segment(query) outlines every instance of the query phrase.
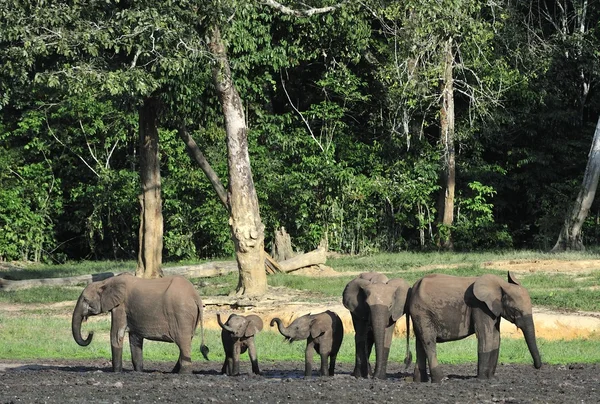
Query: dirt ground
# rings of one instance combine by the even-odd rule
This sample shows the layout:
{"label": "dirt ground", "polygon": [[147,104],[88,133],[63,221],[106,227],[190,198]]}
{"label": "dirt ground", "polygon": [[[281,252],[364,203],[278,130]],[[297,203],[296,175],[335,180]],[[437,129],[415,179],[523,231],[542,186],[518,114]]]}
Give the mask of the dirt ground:
{"label": "dirt ground", "polygon": [[[138,373],[131,371],[131,363],[124,362],[125,372],[118,374],[110,372],[110,358],[93,361],[12,361],[0,360],[0,403],[60,403],[83,402],[106,403],[140,402],[263,403],[301,403],[305,402],[346,403],[422,402],[427,403],[600,403],[600,364],[581,364],[545,365],[537,371],[530,365],[499,364],[495,378],[483,381],[476,379],[476,364],[442,366],[447,376],[441,384],[413,383],[411,375],[401,364],[389,363],[387,380],[356,379],[350,375],[352,364],[338,364],[335,377],[303,378],[303,362],[261,362],[262,376],[249,375],[249,364],[245,358],[241,368],[243,375],[236,377],[229,377],[218,374],[222,363],[214,361],[195,361],[193,375],[181,375],[169,374],[171,363],[145,362],[145,372]],[[537,337],[552,338],[569,338],[597,335],[600,331],[600,313],[563,313],[536,309],[535,313]],[[266,322],[275,315],[289,320],[308,311],[317,312],[324,305],[307,302],[288,303],[292,291],[274,290],[259,304],[242,305],[238,310],[260,314]],[[594,261],[508,261],[501,263],[503,269],[508,269],[517,273],[538,271],[575,273],[584,278],[589,271],[600,269],[600,260]],[[227,303],[218,299],[206,299],[206,319],[214,318],[217,311],[224,313],[231,310]],[[336,276],[336,272],[325,268],[307,270],[314,276]],[[513,325],[505,323],[504,335],[515,332]],[[0,310],[20,310],[18,305],[11,307],[0,306]],[[343,316],[347,311],[341,305],[337,312]],[[208,328],[218,326],[207,321]],[[345,329],[353,329],[348,322]],[[401,324],[397,332],[402,335]]]}
{"label": "dirt ground", "polygon": [[147,403],[170,402],[229,403],[300,403],[311,402],[334,403],[381,403],[400,402],[443,403],[596,403],[600,401],[600,365],[577,365],[543,366],[539,371],[528,365],[499,365],[495,379],[481,381],[474,377],[476,364],[444,366],[449,377],[439,384],[411,383],[409,374],[397,365],[390,365],[387,380],[357,379],[349,375],[352,365],[342,364],[336,376],[304,379],[300,363],[276,362],[262,364],[264,374],[260,376],[245,374],[235,377],[219,376],[220,362],[199,362],[194,364],[195,372],[191,375],[179,375],[167,373],[171,364],[147,363],[145,372],[138,373],[127,370],[119,374],[110,372],[107,361],[90,362],[49,362],[26,364],[1,364],[4,371],[0,371],[0,403],[115,403],[136,402]]}

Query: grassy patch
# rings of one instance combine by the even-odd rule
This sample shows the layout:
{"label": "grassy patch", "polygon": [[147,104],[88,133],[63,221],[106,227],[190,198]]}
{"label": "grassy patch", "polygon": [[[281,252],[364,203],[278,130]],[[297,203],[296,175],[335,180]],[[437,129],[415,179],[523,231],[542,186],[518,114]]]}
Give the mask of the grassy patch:
{"label": "grassy patch", "polygon": [[[110,315],[96,317],[91,321],[84,324],[82,332],[85,337],[90,330],[94,330],[94,340],[88,347],[80,347],[73,341],[69,319],[30,315],[26,317],[14,318],[0,315],[0,359],[95,359],[102,358],[110,360],[111,356],[109,339]],[[539,350],[545,363],[557,364],[564,363],[600,363],[600,350],[598,350],[598,339],[563,341],[549,341],[538,339]],[[287,343],[279,333],[265,329],[256,336],[256,344],[260,361],[276,360],[304,361],[305,341]],[[473,336],[460,341],[438,344],[438,357],[441,363],[450,364],[476,362],[477,341]],[[500,363],[531,363],[532,360],[524,340],[504,338],[501,346]],[[152,341],[144,341],[144,358],[148,360],[175,362],[178,355],[178,350],[175,344]],[[223,361],[224,357],[219,330],[205,330],[205,342],[210,348],[209,359],[216,361]],[[354,343],[353,334],[345,334],[343,345],[338,356],[338,361],[349,363],[354,362]],[[404,338],[394,338],[389,361],[403,362],[406,348]],[[196,362],[204,361],[199,352],[200,335],[194,338],[192,359]],[[129,347],[126,339],[123,357],[125,361],[130,361]],[[414,338],[411,338],[411,349],[414,356]],[[247,355],[242,355],[243,360],[248,361]],[[315,367],[319,363],[315,354]]]}
{"label": "grassy patch", "polygon": [[52,303],[64,301],[77,300],[84,286],[79,287],[39,287],[21,290],[0,292],[0,302],[7,303],[15,303],[19,304],[24,303]]}

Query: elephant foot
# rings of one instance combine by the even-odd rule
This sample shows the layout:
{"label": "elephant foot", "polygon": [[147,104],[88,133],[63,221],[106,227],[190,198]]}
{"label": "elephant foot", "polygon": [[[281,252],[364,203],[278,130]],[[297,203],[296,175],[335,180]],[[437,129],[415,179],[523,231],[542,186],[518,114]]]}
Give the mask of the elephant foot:
{"label": "elephant foot", "polygon": [[439,367],[437,367],[432,369],[431,370],[431,379],[432,383],[441,383],[442,380],[444,376],[443,373]]}
{"label": "elephant foot", "polygon": [[427,382],[429,381],[429,377],[426,371],[422,371],[416,368],[413,374],[413,382]]}

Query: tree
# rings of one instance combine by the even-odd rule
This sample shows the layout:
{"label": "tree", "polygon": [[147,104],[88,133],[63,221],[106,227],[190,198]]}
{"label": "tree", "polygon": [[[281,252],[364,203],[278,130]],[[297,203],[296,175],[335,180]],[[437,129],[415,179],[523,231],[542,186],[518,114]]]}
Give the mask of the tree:
{"label": "tree", "polygon": [[566,216],[564,224],[552,252],[556,252],[572,250],[579,251],[585,249],[582,239],[582,228],[594,200],[600,176],[600,117],[599,117],[594,134],[586,168],[578,196],[572,206],[571,213]]}
{"label": "tree", "polygon": [[234,243],[239,270],[238,294],[248,296],[258,296],[264,294],[267,288],[266,273],[264,267],[264,226],[260,219],[258,200],[252,177],[248,147],[248,131],[242,102],[233,82],[226,51],[218,26],[214,25],[210,29],[210,36],[209,47],[215,59],[212,67],[214,84],[223,110],[227,136],[229,184],[228,189],[228,205],[230,209],[230,218],[229,222]]}
{"label": "tree", "polygon": [[139,197],[140,205],[140,215],[138,261],[136,272],[136,276],[146,278],[157,278],[162,276],[163,224],[159,144],[159,138],[157,121],[158,117],[158,102],[154,97],[149,97],[144,102],[139,111],[139,136],[141,193]]}

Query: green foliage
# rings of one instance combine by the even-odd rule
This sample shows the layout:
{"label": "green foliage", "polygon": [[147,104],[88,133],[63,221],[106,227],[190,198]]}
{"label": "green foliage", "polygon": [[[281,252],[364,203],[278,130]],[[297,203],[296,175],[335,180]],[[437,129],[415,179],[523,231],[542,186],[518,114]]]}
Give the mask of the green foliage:
{"label": "green foliage", "polygon": [[[470,0],[383,2],[348,2],[334,12],[306,18],[285,15],[260,2],[222,1],[68,2],[27,2],[7,0],[0,21],[0,260],[64,261],[79,258],[132,259],[137,255],[138,210],[138,107],[149,94],[161,99],[160,122],[165,261],[231,255],[233,251],[226,212],[196,164],[190,160],[174,128],[184,123],[223,182],[227,182],[227,155],[222,114],[211,82],[210,61],[204,42],[209,23],[218,22],[229,53],[231,69],[246,112],[252,170],[269,245],[272,229],[285,226],[297,250],[312,250],[325,237],[331,250],[354,254],[435,248],[433,232],[449,232],[457,249],[551,248],[579,186],[599,107],[598,7],[589,7],[584,25],[576,25],[580,15],[569,9],[535,10],[541,4],[483,3]],[[438,123],[442,46],[450,36],[455,46],[455,91],[457,171],[455,224],[449,229],[435,229],[441,160]],[[584,243],[598,244],[597,218],[589,217],[584,227]],[[314,7],[332,3],[315,1]]]}
{"label": "green foliage", "polygon": [[474,248],[483,249],[508,249],[512,248],[512,240],[510,235],[505,226],[498,226],[495,222],[493,212],[493,204],[488,202],[488,198],[494,197],[496,192],[492,187],[484,185],[477,181],[467,184],[471,191],[471,196],[458,196],[457,203],[458,213],[452,231],[453,240],[457,249],[470,249]]}

